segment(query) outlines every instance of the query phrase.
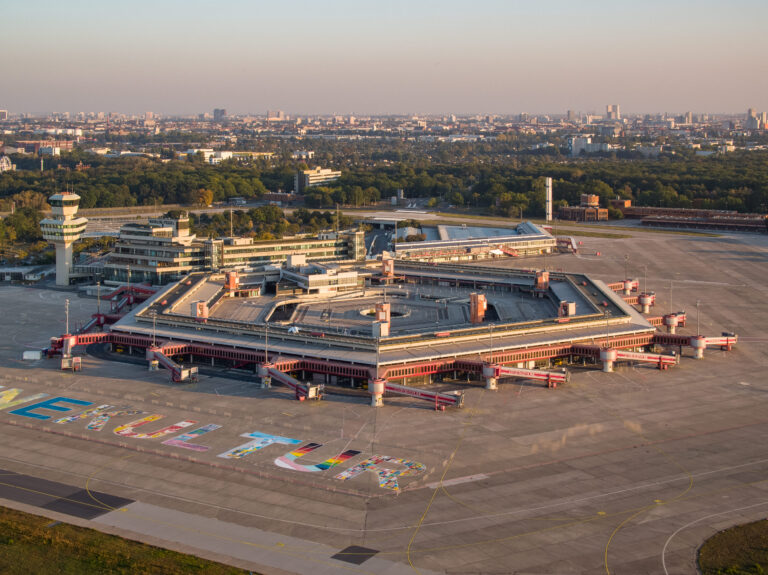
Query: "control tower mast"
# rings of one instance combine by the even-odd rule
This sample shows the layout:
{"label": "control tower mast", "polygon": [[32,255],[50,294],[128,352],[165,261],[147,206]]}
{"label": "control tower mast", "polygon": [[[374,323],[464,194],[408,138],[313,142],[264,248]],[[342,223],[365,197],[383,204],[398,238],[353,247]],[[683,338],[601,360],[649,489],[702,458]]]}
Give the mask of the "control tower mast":
{"label": "control tower mast", "polygon": [[66,192],[51,195],[48,201],[51,207],[52,217],[43,219],[40,224],[44,239],[54,244],[56,249],[56,285],[63,286],[69,285],[70,274],[72,265],[73,243],[79,239],[84,231],[88,220],[82,217],[75,217],[79,206],[80,196],[74,193]]}

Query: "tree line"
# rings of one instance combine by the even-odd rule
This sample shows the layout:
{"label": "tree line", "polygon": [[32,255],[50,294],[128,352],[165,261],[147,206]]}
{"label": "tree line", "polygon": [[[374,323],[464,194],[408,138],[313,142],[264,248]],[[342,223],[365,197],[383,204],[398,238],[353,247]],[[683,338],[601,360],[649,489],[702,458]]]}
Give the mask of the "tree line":
{"label": "tree line", "polygon": [[[544,177],[553,177],[555,204],[578,204],[582,193],[598,194],[604,206],[613,197],[630,198],[635,205],[727,209],[745,212],[765,212],[768,208],[768,151],[751,151],[704,157],[684,153],[652,159],[629,159],[618,157],[564,159],[561,155],[519,155],[501,153],[512,151],[519,141],[427,145],[394,140],[379,142],[375,148],[371,142],[313,142],[321,150],[314,165],[342,169],[342,178],[325,186],[309,189],[305,195],[306,206],[317,209],[374,204],[404,190],[407,198],[427,198],[431,205],[450,205],[500,215],[537,217],[544,213]],[[200,162],[145,158],[106,158],[76,150],[46,161],[46,170],[40,173],[38,158],[20,155],[13,158],[18,171],[0,174],[0,211],[10,211],[11,201],[18,206],[21,198],[44,197],[70,188],[81,196],[81,208],[146,206],[167,204],[200,205],[237,196],[258,199],[268,191],[292,190],[295,171],[306,166],[290,160],[283,151],[272,164],[260,160],[244,164],[232,160],[213,166]]]}
{"label": "tree line", "polygon": [[278,206],[269,205],[245,210],[234,210],[224,213],[212,213],[190,214],[192,231],[200,236],[209,237],[226,237],[230,235],[249,237],[261,240],[275,239],[302,233],[316,233],[322,230],[333,229],[348,229],[354,225],[354,218],[328,211],[322,212],[316,210],[312,211],[300,207],[287,216]]}

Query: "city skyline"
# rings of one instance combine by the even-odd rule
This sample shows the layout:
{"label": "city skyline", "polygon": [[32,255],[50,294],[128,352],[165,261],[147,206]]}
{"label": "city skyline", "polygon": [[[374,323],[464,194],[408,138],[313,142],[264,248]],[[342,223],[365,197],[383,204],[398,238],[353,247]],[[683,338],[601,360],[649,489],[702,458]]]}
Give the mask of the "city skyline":
{"label": "city skyline", "polygon": [[606,104],[619,103],[624,116],[641,113],[743,113],[747,108],[768,109],[768,66],[763,59],[768,43],[760,29],[768,19],[768,5],[751,0],[729,3],[680,1],[636,4],[589,0],[578,5],[561,1],[549,3],[482,1],[470,6],[457,2],[422,2],[415,6],[396,1],[383,6],[338,1],[322,4],[295,2],[288,7],[235,1],[222,5],[205,0],[153,4],[142,0],[126,5],[79,1],[63,4],[48,2],[7,5],[0,26],[0,47],[6,55],[2,68],[4,88],[0,93],[0,108],[16,113],[35,113],[93,111],[189,115],[225,107],[230,114],[264,114],[267,109],[282,109],[293,115],[350,114],[564,114],[568,109],[605,114]]}

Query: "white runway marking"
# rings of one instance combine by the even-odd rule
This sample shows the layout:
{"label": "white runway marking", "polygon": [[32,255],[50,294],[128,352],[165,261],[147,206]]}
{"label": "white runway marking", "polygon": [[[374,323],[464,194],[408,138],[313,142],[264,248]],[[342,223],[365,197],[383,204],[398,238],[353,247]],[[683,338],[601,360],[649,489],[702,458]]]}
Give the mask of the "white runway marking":
{"label": "white runway marking", "polygon": [[688,523],[679,528],[669,536],[662,550],[661,556],[663,569],[664,569],[665,575],[669,575],[666,564],[665,555],[670,542],[677,534],[691,526],[701,521],[718,516],[766,505],[768,505],[768,501],[764,501],[752,505],[728,510],[708,515],[695,520]]}
{"label": "white runway marking", "polygon": [[472,482],[488,478],[487,474],[477,474],[475,475],[467,476],[448,480],[440,482],[430,483],[425,486],[432,489],[449,486]]}

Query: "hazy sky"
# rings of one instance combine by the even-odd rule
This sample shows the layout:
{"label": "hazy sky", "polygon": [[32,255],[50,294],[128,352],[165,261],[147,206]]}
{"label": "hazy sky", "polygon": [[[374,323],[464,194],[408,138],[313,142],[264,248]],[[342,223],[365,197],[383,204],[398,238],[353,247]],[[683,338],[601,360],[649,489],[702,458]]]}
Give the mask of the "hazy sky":
{"label": "hazy sky", "polygon": [[294,113],[562,113],[567,109],[603,112],[606,103],[620,103],[623,112],[741,112],[750,107],[768,111],[768,1],[764,0],[472,0],[353,0],[269,0],[97,0],[0,0],[0,106],[13,112],[94,111],[193,113],[224,107],[231,113],[263,113],[270,108]]}

